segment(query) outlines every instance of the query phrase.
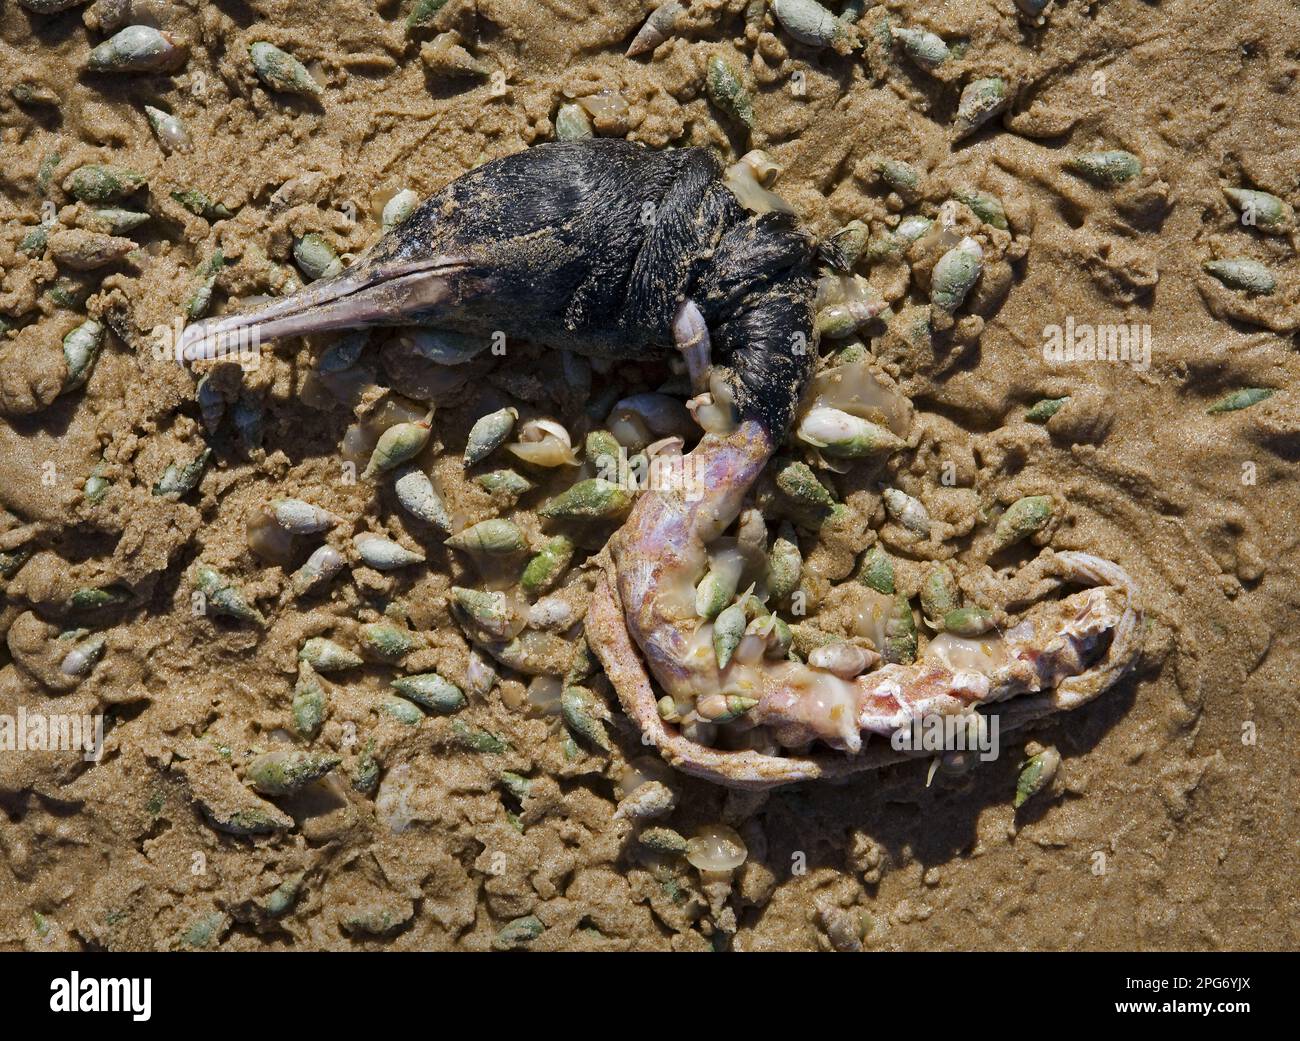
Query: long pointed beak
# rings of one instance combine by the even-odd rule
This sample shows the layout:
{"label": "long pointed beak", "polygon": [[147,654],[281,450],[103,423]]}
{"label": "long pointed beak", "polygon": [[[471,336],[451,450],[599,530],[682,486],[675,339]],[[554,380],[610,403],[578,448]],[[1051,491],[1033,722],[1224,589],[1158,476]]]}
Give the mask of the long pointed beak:
{"label": "long pointed beak", "polygon": [[418,318],[453,299],[451,277],[468,266],[462,258],[442,256],[423,259],[361,263],[331,279],[315,283],[288,297],[276,300],[248,311],[190,325],[181,334],[177,357],[185,361],[223,357],[238,351],[256,350],[262,341],[331,330],[380,325],[415,324]]}

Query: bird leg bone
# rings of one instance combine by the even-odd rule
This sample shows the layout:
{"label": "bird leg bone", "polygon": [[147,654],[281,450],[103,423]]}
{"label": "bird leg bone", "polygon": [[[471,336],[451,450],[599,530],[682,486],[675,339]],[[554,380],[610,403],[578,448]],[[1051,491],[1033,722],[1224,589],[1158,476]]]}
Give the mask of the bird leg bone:
{"label": "bird leg bone", "polygon": [[686,360],[693,392],[701,395],[707,388],[711,360],[710,337],[704,318],[695,302],[688,299],[680,305],[673,321],[673,331],[676,346]]}

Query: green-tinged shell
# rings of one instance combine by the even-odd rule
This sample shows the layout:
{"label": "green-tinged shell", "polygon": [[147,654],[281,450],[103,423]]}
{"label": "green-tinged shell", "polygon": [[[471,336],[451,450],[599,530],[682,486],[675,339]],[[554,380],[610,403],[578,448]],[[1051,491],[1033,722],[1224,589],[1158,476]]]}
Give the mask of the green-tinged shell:
{"label": "green-tinged shell", "polygon": [[757,698],[738,695],[710,694],[697,699],[695,706],[696,713],[710,723],[721,724],[731,722],[741,717],[759,703]]}
{"label": "green-tinged shell", "polygon": [[51,228],[49,224],[42,223],[28,230],[21,240],[18,247],[19,251],[29,256],[41,256],[47,248]]}
{"label": "green-tinged shell", "polygon": [[932,271],[930,298],[932,306],[949,314],[954,313],[962,304],[982,273],[983,267],[983,250],[973,238],[966,237],[941,257]]}
{"label": "green-tinged shell", "polygon": [[419,634],[385,621],[381,621],[367,624],[361,627],[359,635],[361,648],[366,656],[385,662],[396,662],[412,651],[423,648],[426,644],[425,639]]}
{"label": "green-tinged shell", "polygon": [[1004,207],[1000,199],[995,196],[972,189],[960,189],[955,194],[955,198],[967,206],[983,223],[1000,230],[1007,230],[1009,226]]}
{"label": "green-tinged shell", "polygon": [[559,107],[554,122],[556,139],[560,141],[582,140],[594,137],[594,130],[590,117],[582,106],[575,103],[565,103]]}
{"label": "green-tinged shell", "polygon": [[999,77],[988,77],[973,81],[965,87],[960,97],[952,131],[954,140],[959,140],[972,133],[1002,111],[1008,103],[1008,90],[1006,81]]}
{"label": "green-tinged shell", "polygon": [[301,891],[303,878],[300,874],[287,879],[268,895],[263,906],[267,914],[274,918],[281,917],[293,908],[297,902]]}
{"label": "green-tinged shell", "polygon": [[959,607],[960,597],[955,577],[950,568],[943,564],[938,564],[930,569],[923,579],[920,594],[920,602],[923,615],[934,627],[942,627],[945,617]]}
{"label": "green-tinged shell", "polygon": [[43,159],[37,170],[35,183],[39,195],[43,197],[47,194],[54,175],[63,158],[62,154],[56,151],[47,154]]}
{"label": "green-tinged shell", "polygon": [[125,235],[149,221],[152,217],[149,213],[113,207],[102,207],[88,210],[78,215],[77,226],[114,236]]}
{"label": "green-tinged shell", "polygon": [[445,534],[450,534],[454,525],[454,520],[444,501],[435,488],[430,477],[420,467],[412,466],[398,471],[394,483],[394,491],[401,506],[413,516],[437,528]]}
{"label": "green-tinged shell", "polygon": [[521,802],[529,796],[533,781],[527,777],[511,771],[501,771],[500,779],[503,786],[515,799]]}
{"label": "green-tinged shell", "polygon": [[448,715],[462,709],[467,703],[465,695],[457,686],[435,673],[426,673],[397,678],[390,685],[403,697],[441,715]]}
{"label": "green-tinged shell", "polygon": [[1237,188],[1223,188],[1224,194],[1238,211],[1243,225],[1256,228],[1263,232],[1275,234],[1284,233],[1292,228],[1294,221],[1294,212],[1291,206],[1279,197],[1263,191]]}
{"label": "green-tinged shell", "polygon": [[47,290],[48,298],[59,308],[65,310],[80,310],[90,295],[91,287],[86,281],[67,277],[60,277]]}
{"label": "green-tinged shell", "polygon": [[771,625],[766,638],[765,657],[776,660],[785,659],[789,657],[793,644],[793,633],[790,625],[774,614],[771,619]]}
{"label": "green-tinged shell", "polygon": [[541,936],[546,927],[534,914],[511,920],[497,933],[493,941],[493,947],[498,950],[511,950],[524,946]]}
{"label": "green-tinged shell", "polygon": [[96,466],[83,485],[82,492],[87,502],[94,505],[102,501],[111,487],[112,482],[108,480],[101,471],[103,466],[102,462]]}
{"label": "green-tinged shell", "polygon": [[533,482],[512,469],[504,468],[475,476],[472,481],[492,495],[506,498],[512,506],[521,497],[535,487]]}
{"label": "green-tinged shell", "polygon": [[409,189],[402,189],[393,195],[384,206],[381,213],[381,225],[385,231],[397,226],[404,222],[419,205],[420,199],[417,193]]}
{"label": "green-tinged shell", "polygon": [[737,590],[738,573],[734,570],[710,568],[703,577],[696,587],[695,600],[696,613],[702,619],[712,619],[719,615],[734,598]]}
{"label": "green-tinged shell", "polygon": [[1140,175],[1142,168],[1140,160],[1132,153],[1122,150],[1106,150],[1082,154],[1068,159],[1064,165],[1067,170],[1078,175],[1100,187],[1114,187],[1130,181]]}
{"label": "green-tinged shell", "polygon": [[889,306],[868,287],[869,296],[855,296],[830,303],[818,309],[816,316],[816,330],[820,338],[841,339],[854,335],[870,322],[885,313]]}
{"label": "green-tinged shell", "polygon": [[715,619],[712,640],[719,667],[725,669],[729,663],[744,634],[748,622],[743,607],[739,604],[733,604],[720,612]]}
{"label": "green-tinged shell", "polygon": [[866,247],[865,256],[869,263],[877,263],[891,257],[901,254],[905,249],[907,244],[898,234],[896,230],[886,232],[871,239]]}
{"label": "green-tinged shell", "polygon": [[435,17],[447,4],[449,0],[414,0],[406,19],[406,24],[409,29],[427,26],[432,22]]}
{"label": "green-tinged shell", "polygon": [[304,65],[296,58],[270,43],[260,41],[252,44],[249,48],[250,59],[257,76],[269,90],[309,97],[319,97],[324,89],[318,84]]}
{"label": "green-tinged shell", "polygon": [[851,36],[848,26],[834,14],[815,0],[771,0],[770,8],[778,23],[795,39],[801,43],[814,47],[834,46],[842,50],[847,50],[851,44]]}
{"label": "green-tinged shell", "polygon": [[199,918],[190,924],[180,937],[180,943],[185,947],[193,949],[209,948],[215,945],[229,924],[229,918],[222,912],[212,912]]}
{"label": "green-tinged shell", "polygon": [[755,124],[751,93],[734,69],[722,56],[716,54],[709,59],[706,74],[706,89],[710,101],[730,118],[752,130]]}
{"label": "green-tinged shell", "polygon": [[895,27],[889,29],[890,36],[902,44],[905,53],[920,68],[928,72],[936,70],[950,58],[951,52],[948,46],[942,38],[935,34],[926,30],[906,27]]}
{"label": "green-tinged shell", "polygon": [[400,697],[391,697],[379,700],[376,704],[377,711],[403,725],[410,726],[418,725],[423,719],[424,715],[420,708],[412,702]]}
{"label": "green-tinged shell", "polygon": [[877,544],[868,549],[859,565],[856,578],[863,584],[883,594],[891,595],[895,594],[895,578],[892,558]]}
{"label": "green-tinged shell", "polygon": [[470,430],[463,459],[465,466],[475,465],[483,460],[507,441],[518,417],[518,411],[511,407],[505,407],[480,417]]}
{"label": "green-tinged shell", "polygon": [[247,765],[245,776],[252,787],[261,794],[274,797],[292,794],[326,774],[341,762],[340,756],[290,749],[283,749],[260,755]]}
{"label": "green-tinged shell", "polygon": [[294,240],[292,251],[295,263],[309,282],[332,277],[343,271],[343,264],[333,246],[320,233],[310,232]]}
{"label": "green-tinged shell", "polygon": [[1068,396],[1064,397],[1041,399],[1027,410],[1024,417],[1027,421],[1035,423],[1045,423],[1053,416],[1070,400]]}
{"label": "green-tinged shell", "polygon": [[565,675],[564,680],[566,686],[581,685],[597,672],[598,663],[586,639],[583,635],[576,642],[568,671]]}
{"label": "green-tinged shell", "polygon": [[667,827],[658,826],[645,829],[640,832],[637,838],[638,843],[653,852],[670,855],[679,855],[684,853],[687,847],[687,841],[681,834]]}
{"label": "green-tinged shell", "polygon": [[906,199],[914,198],[919,190],[921,178],[921,172],[911,164],[901,160],[882,158],[874,162],[874,169],[884,184]]}
{"label": "green-tinged shell", "polygon": [[884,647],[880,650],[886,662],[897,664],[910,664],[915,661],[917,652],[917,630],[910,603],[906,597],[900,595],[895,598],[893,609],[885,623]]}
{"label": "green-tinged shell", "polygon": [[62,345],[67,371],[64,387],[65,392],[81,387],[89,377],[104,341],[105,329],[98,321],[88,320],[72,330],[63,338]]}
{"label": "green-tinged shell", "polygon": [[72,611],[91,611],[106,607],[119,605],[127,602],[129,598],[124,592],[113,589],[94,587],[83,587],[73,591],[69,598],[68,605]]}
{"label": "green-tinged shell", "polygon": [[211,613],[261,625],[265,625],[265,619],[261,612],[249,604],[241,590],[232,586],[228,586],[211,595],[208,600],[208,607]]}
{"label": "green-tinged shell", "polygon": [[620,486],[602,478],[591,478],[579,482],[546,503],[538,511],[541,516],[552,519],[607,520],[622,519],[630,509],[634,500],[633,494]]}
{"label": "green-tinged shell", "polygon": [[1035,495],[1021,498],[1012,503],[997,521],[994,533],[995,549],[1004,549],[1034,534],[1047,525],[1053,515],[1053,499],[1047,495]]}
{"label": "green-tinged shell", "polygon": [[381,766],[373,751],[369,749],[359,756],[351,771],[350,784],[353,790],[359,793],[368,795],[376,790],[379,781]]}
{"label": "green-tinged shell", "polygon": [[765,581],[768,593],[774,601],[784,600],[798,588],[802,574],[802,557],[793,527],[787,522],[783,522],[768,553]]}
{"label": "green-tinged shell", "polygon": [[521,589],[528,597],[536,597],[553,589],[570,565],[576,549],[574,542],[566,536],[560,535],[549,540],[528,562],[524,569],[520,582]]}
{"label": "green-tinged shell", "polygon": [[354,536],[353,543],[362,562],[368,566],[383,571],[392,570],[424,562],[426,558],[423,553],[408,549],[397,542],[376,534],[367,532]]}
{"label": "green-tinged shell", "polygon": [[1212,414],[1236,411],[1247,408],[1272,396],[1276,391],[1272,388],[1243,388],[1232,392],[1219,399],[1207,409],[1207,414]]}
{"label": "green-tinged shell", "polygon": [[486,633],[502,639],[508,638],[512,635],[511,630],[514,619],[507,596],[500,592],[491,592],[460,587],[452,587],[451,591],[454,604],[478,627]]}
{"label": "green-tinged shell", "polygon": [[777,472],[775,482],[779,490],[800,506],[817,510],[828,510],[835,506],[835,501],[832,495],[817,479],[811,468],[802,462],[792,461],[780,467]]}
{"label": "green-tinged shell", "polygon": [[904,218],[898,225],[893,234],[899,241],[909,244],[916,241],[928,232],[933,225],[933,219],[920,215],[914,215]]}
{"label": "green-tinged shell", "polygon": [[592,691],[580,686],[569,686],[562,691],[560,707],[562,719],[572,734],[604,752],[610,752],[611,746],[601,718],[604,706]]}
{"label": "green-tinged shell", "polygon": [[1271,294],[1276,289],[1277,279],[1273,272],[1263,264],[1248,258],[1240,257],[1208,261],[1203,264],[1203,269],[1227,287],[1261,295]]}
{"label": "green-tinged shell", "polygon": [[358,667],[364,663],[364,659],[331,639],[324,637],[312,637],[305,642],[299,652],[298,659],[308,664],[316,671],[328,673]]}
{"label": "green-tinged shell", "polygon": [[888,454],[906,447],[906,442],[884,426],[829,406],[819,406],[810,410],[800,419],[795,435],[803,442],[821,450],[824,455],[834,458],[858,459]]}
{"label": "green-tinged shell", "polygon": [[451,731],[455,743],[461,747],[480,754],[500,754],[510,750],[510,744],[498,736],[457,719],[452,722]]}
{"label": "green-tinged shell", "polygon": [[527,543],[522,531],[511,521],[501,518],[492,518],[473,525],[446,539],[446,546],[472,555],[507,556],[525,551]]}
{"label": "green-tinged shell", "polygon": [[78,200],[90,203],[108,203],[122,200],[144,187],[147,182],[145,176],[130,169],[109,164],[86,164],[73,171],[64,182],[63,188]]}
{"label": "green-tinged shell", "polygon": [[1013,805],[1017,809],[1024,805],[1027,801],[1047,788],[1055,777],[1060,764],[1061,758],[1056,748],[1050,745],[1042,752],[1032,757],[1024,764],[1018,777]]}
{"label": "green-tinged shell", "polygon": [[81,228],[52,230],[47,239],[47,247],[53,260],[62,267],[77,271],[92,271],[120,260],[138,248],[135,242],[130,239],[100,233]]}
{"label": "green-tinged shell", "polygon": [[598,469],[614,467],[618,462],[622,448],[621,444],[611,432],[606,430],[594,430],[586,434],[583,455],[585,461]]}
{"label": "green-tinged shell", "polygon": [[187,129],[179,117],[152,106],[144,105],[144,111],[150,127],[165,154],[190,152],[192,148],[192,141]]}
{"label": "green-tinged shell", "polygon": [[882,494],[883,501],[889,516],[909,531],[921,538],[928,538],[931,530],[931,522],[928,512],[919,500],[895,488],[885,488]]}
{"label": "green-tinged shell", "polygon": [[977,607],[961,607],[948,612],[943,618],[943,629],[959,637],[975,637],[984,635],[994,628],[994,617],[990,611]]}
{"label": "green-tinged shell", "polygon": [[198,284],[186,302],[185,309],[187,318],[193,321],[204,316],[209,310],[218,276],[225,264],[224,252],[218,248],[196,271],[198,278]]}
{"label": "green-tinged shell", "polygon": [[398,423],[385,430],[378,440],[363,475],[367,477],[393,469],[411,460],[423,450],[431,437],[431,411],[424,419],[412,422]]}
{"label": "green-tinged shell", "polygon": [[853,270],[866,249],[870,236],[869,228],[861,220],[853,220],[845,225],[820,244],[819,253],[822,260],[829,265],[839,271],[848,272]]}
{"label": "green-tinged shell", "polygon": [[262,613],[249,604],[242,590],[211,567],[202,564],[195,573],[194,586],[206,599],[206,613],[265,626],[266,620]]}
{"label": "green-tinged shell", "polygon": [[169,496],[181,498],[197,487],[212,456],[212,450],[205,447],[194,460],[186,463],[175,462],[169,465],[151,491],[156,496]]}
{"label": "green-tinged shell", "polygon": [[87,69],[93,72],[163,72],[174,71],[184,64],[188,55],[188,47],[178,44],[174,35],[146,25],[132,25],[124,28],[92,49],[87,60]]}
{"label": "green-tinged shell", "polygon": [[268,834],[290,829],[294,826],[294,819],[270,804],[258,807],[245,807],[234,810],[220,809],[204,806],[204,813],[209,823],[217,830],[240,837]]}
{"label": "green-tinged shell", "polygon": [[170,197],[188,211],[209,221],[227,220],[234,215],[227,206],[198,189],[188,188],[172,191]]}
{"label": "green-tinged shell", "polygon": [[291,705],[291,713],[294,729],[301,737],[314,738],[319,731],[325,717],[328,700],[325,688],[318,675],[307,662],[300,662]]}

